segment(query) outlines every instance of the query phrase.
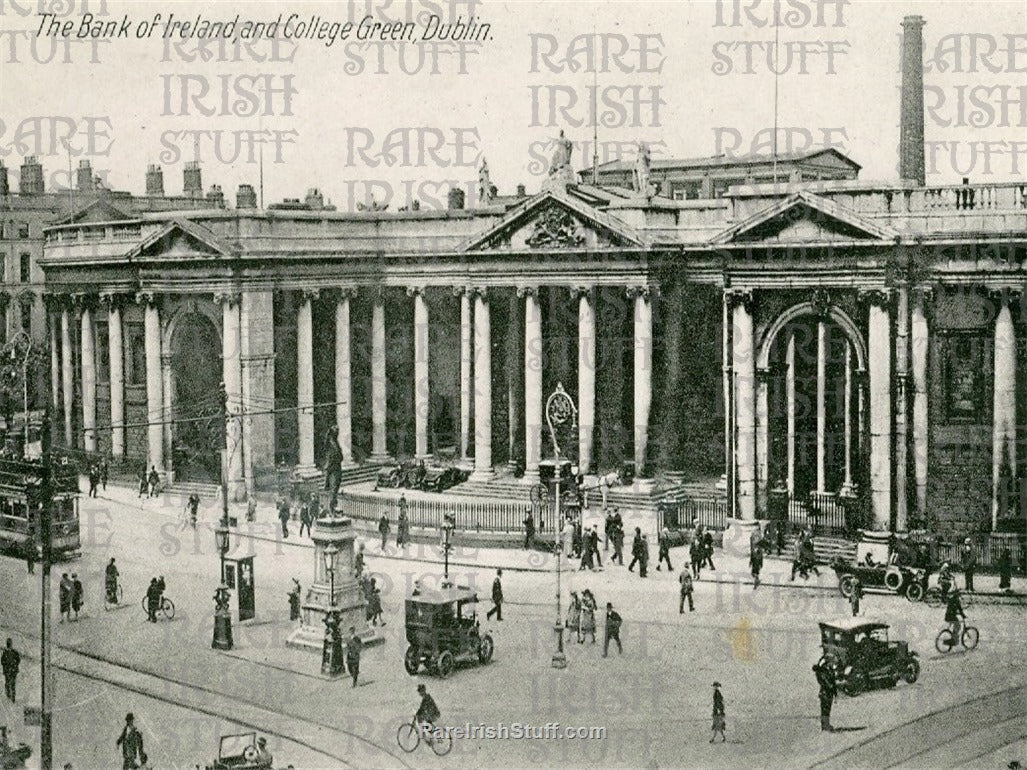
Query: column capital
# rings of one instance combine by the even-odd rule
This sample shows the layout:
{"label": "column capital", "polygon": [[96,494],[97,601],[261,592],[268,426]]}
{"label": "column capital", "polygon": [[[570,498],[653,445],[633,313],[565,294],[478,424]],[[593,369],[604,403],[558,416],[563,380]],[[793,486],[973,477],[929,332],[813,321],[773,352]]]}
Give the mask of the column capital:
{"label": "column capital", "polygon": [[215,304],[231,306],[240,304],[241,295],[240,292],[231,290],[221,290],[213,292],[213,300]]}
{"label": "column capital", "polygon": [[529,296],[539,297],[539,286],[530,285],[532,286],[526,285],[524,286],[518,286],[516,290],[517,296],[521,298]]}
{"label": "column capital", "polygon": [[[95,301],[95,295],[85,292],[75,292],[70,295],[73,308],[78,312],[80,312],[85,309],[91,309]],[[24,303],[24,291],[18,295],[19,302]]]}
{"label": "column capital", "polygon": [[312,302],[317,301],[320,297],[320,289],[316,288],[303,288],[300,293],[304,302]]}
{"label": "column capital", "polygon": [[470,294],[471,290],[470,286],[462,285],[457,285],[451,286],[453,296],[457,297],[461,297]]}
{"label": "column capital", "polygon": [[753,291],[749,290],[726,288],[724,291],[724,299],[727,305],[729,311],[740,305],[743,306],[748,313],[752,313],[755,303],[755,296]]}
{"label": "column capital", "polygon": [[765,385],[769,383],[772,373],[771,367],[757,367],[756,374],[757,383],[761,385]]}
{"label": "column capital", "polygon": [[896,374],[894,377],[895,390],[900,397],[907,393],[913,393],[912,373],[908,372]]}
{"label": "column capital", "polygon": [[406,287],[406,293],[408,297],[414,297],[419,296],[424,297],[427,287],[423,285],[414,285]]}
{"label": "column capital", "polygon": [[988,295],[991,299],[996,300],[1002,305],[1018,301],[1023,295],[1023,286],[1003,286],[1001,287],[988,287]]}
{"label": "column capital", "polygon": [[891,288],[884,287],[879,289],[871,289],[861,290],[858,294],[858,298],[860,302],[869,306],[876,307],[887,310],[890,309],[891,304],[895,294]]}
{"label": "column capital", "polygon": [[99,301],[109,312],[116,309],[120,309],[125,299],[124,295],[116,292],[101,292],[99,295]]}
{"label": "column capital", "polygon": [[912,295],[915,302],[925,305],[932,303],[938,290],[938,286],[931,284],[912,287]]}
{"label": "column capital", "polygon": [[160,355],[161,364],[162,368],[171,368],[173,361],[173,354],[169,352],[162,351]]}
{"label": "column capital", "polygon": [[630,299],[634,299],[640,297],[645,300],[650,300],[655,297],[659,296],[659,288],[657,284],[644,284],[642,285],[634,285],[625,287],[626,296]]}
{"label": "column capital", "polygon": [[153,306],[158,306],[159,302],[158,295],[152,291],[140,291],[135,294],[135,302],[138,304],[144,305],[148,307]]}
{"label": "column capital", "polygon": [[812,293],[810,298],[813,314],[820,320],[826,320],[829,316],[833,305],[833,301],[830,292],[824,288],[817,288]]}
{"label": "column capital", "polygon": [[480,297],[483,302],[488,302],[488,286],[480,285],[469,287],[469,293],[473,296]]}
{"label": "column capital", "polygon": [[569,292],[571,299],[580,299],[584,298],[590,300],[594,299],[595,287],[591,285],[581,285],[569,287]]}
{"label": "column capital", "polygon": [[35,304],[36,293],[30,289],[25,289],[19,293],[17,299],[19,304],[23,307],[27,306],[31,307]]}
{"label": "column capital", "polygon": [[345,286],[336,288],[336,300],[347,299],[352,299],[358,296],[358,287],[354,286]]}
{"label": "column capital", "polygon": [[[0,290],[0,308],[6,308],[10,302],[11,294],[5,290]],[[54,303],[50,303],[49,298],[53,295],[44,295],[44,301],[48,303],[48,307],[52,307]]]}

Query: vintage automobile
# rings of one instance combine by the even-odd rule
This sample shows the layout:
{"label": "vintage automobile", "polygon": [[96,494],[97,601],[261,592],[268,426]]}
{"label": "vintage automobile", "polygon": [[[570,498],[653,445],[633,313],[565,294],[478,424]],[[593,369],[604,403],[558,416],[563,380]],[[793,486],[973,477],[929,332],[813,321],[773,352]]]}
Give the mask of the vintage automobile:
{"label": "vintage automobile", "polygon": [[467,480],[467,472],[455,466],[428,466],[420,488],[428,491],[441,492]]}
{"label": "vintage automobile", "polygon": [[884,589],[905,597],[912,602],[921,601],[925,596],[931,571],[929,562],[893,536],[886,540],[881,538],[865,539],[858,543],[854,562],[835,560],[831,565],[837,575],[839,591],[846,600],[851,596],[857,578],[864,588]]}
{"label": "vintage automobile", "polygon": [[23,743],[14,744],[9,742],[8,737],[8,730],[6,726],[0,726],[0,768],[21,768],[25,767],[25,762],[31,755],[32,751],[30,747]]}
{"label": "vintage automobile", "polygon": [[917,653],[910,651],[905,641],[888,641],[888,624],[859,618],[846,618],[839,621],[819,623],[823,655],[817,665],[832,668],[838,688],[848,696],[853,697],[875,686],[894,687],[900,678],[911,685],[918,680],[920,667]]}
{"label": "vintage automobile", "polygon": [[408,469],[401,464],[392,463],[379,467],[376,477],[375,486],[375,490],[382,488],[398,488],[402,486],[405,477]]}
{"label": "vintage automobile", "polygon": [[489,663],[493,656],[494,642],[490,634],[481,632],[475,612],[475,606],[478,600],[476,594],[467,587],[445,584],[437,589],[416,586],[406,601],[405,614],[406,637],[409,645],[404,656],[405,668],[410,675],[415,675],[423,664],[429,673],[445,678],[451,673],[459,662]]}
{"label": "vintage automobile", "polygon": [[213,763],[206,766],[206,770],[273,770],[273,757],[259,745],[255,732],[221,736],[219,746],[218,757]]}

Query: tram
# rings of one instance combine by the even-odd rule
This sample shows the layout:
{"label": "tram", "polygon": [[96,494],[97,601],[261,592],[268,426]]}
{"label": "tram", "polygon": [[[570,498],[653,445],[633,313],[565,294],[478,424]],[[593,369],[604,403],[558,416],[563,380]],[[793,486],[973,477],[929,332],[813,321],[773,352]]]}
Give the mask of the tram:
{"label": "tram", "polygon": [[[0,456],[0,550],[22,556],[28,551],[30,538],[38,545],[40,538],[40,513],[42,506],[43,463],[41,459],[16,459]],[[54,560],[68,559],[79,554],[81,543],[80,536],[78,470],[68,459],[54,456],[52,463],[52,489],[53,503],[51,511],[52,553]]]}

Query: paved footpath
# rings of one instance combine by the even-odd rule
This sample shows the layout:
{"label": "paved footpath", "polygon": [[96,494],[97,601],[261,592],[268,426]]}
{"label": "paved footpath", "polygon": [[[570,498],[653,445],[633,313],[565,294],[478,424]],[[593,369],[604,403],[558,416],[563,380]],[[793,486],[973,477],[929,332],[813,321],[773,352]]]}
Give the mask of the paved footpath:
{"label": "paved footpath", "polygon": [[[450,566],[461,568],[548,573],[556,571],[555,555],[543,551],[460,545],[458,532],[449,559]],[[354,520],[359,542],[363,542],[368,557],[376,559],[405,560],[441,564],[445,561],[441,545],[430,530],[414,528],[414,538],[433,541],[413,543],[402,549],[396,546],[393,532],[384,552],[380,548],[380,538],[373,522]],[[283,539],[274,506],[266,503],[257,505],[255,522],[245,522],[245,505],[234,504],[230,512],[238,518],[237,534],[294,548],[313,548],[312,539],[298,536],[298,523],[290,522],[290,537]],[[749,542],[728,542],[713,555],[717,570],[703,569],[701,581],[734,584],[739,582],[752,583],[748,562]],[[791,559],[769,555],[761,575],[761,585],[837,590],[837,582],[831,568],[821,565],[819,579],[790,579]],[[140,498],[134,489],[112,485],[98,496],[118,503],[176,518],[184,516],[187,496],[167,493],[156,499]],[[980,574],[975,577],[975,596],[990,603],[1027,604],[1027,582],[1021,577],[1014,578],[1012,593],[999,590],[997,575]],[[216,501],[208,499],[201,503],[200,520],[213,525],[222,515]],[[681,565],[688,558],[687,547],[671,548],[671,563]],[[578,569],[578,561],[564,558],[563,569]],[[657,557],[657,544],[651,541],[650,548],[653,560]],[[630,558],[630,539],[625,542],[626,558]],[[604,562],[613,551],[604,551],[602,557]]]}

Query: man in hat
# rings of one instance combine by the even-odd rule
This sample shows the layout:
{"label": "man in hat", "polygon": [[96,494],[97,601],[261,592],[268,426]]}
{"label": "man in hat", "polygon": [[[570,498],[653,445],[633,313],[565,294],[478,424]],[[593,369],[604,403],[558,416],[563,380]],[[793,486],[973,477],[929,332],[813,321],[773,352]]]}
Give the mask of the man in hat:
{"label": "man in hat", "polygon": [[273,764],[273,756],[267,748],[267,739],[263,737],[257,738],[257,755],[254,764],[259,767],[265,768],[272,768]]}
{"label": "man in hat", "polygon": [[666,561],[669,573],[674,571],[669,557],[670,541],[670,532],[667,527],[663,527],[658,536],[658,563],[656,569],[660,572],[663,561]]}
{"label": "man in hat", "polygon": [[812,667],[819,685],[820,719],[822,731],[834,732],[830,722],[830,718],[833,702],[837,694],[837,688],[834,669],[831,665],[819,662]]}
{"label": "man in hat", "polygon": [[498,621],[502,622],[502,613],[501,609],[503,601],[503,594],[501,580],[502,570],[498,568],[492,585],[491,596],[494,606],[488,611],[486,616],[489,620],[494,614]]}
{"label": "man in hat", "polygon": [[680,590],[679,614],[683,614],[685,602],[687,598],[690,613],[694,611],[693,596],[693,579],[690,571],[687,567],[679,574]]}
{"label": "man in hat", "polygon": [[6,697],[13,703],[16,699],[16,680],[19,672],[21,656],[13,646],[13,642],[11,638],[7,638],[6,642],[6,646],[0,656],[0,667],[2,669],[5,686]]}
{"label": "man in hat", "polygon": [[427,691],[425,684],[418,684],[417,691],[421,698],[421,702],[414,718],[415,724],[422,725],[427,730],[431,730],[441,717],[441,713],[436,703]]}
{"label": "man in hat", "polygon": [[125,723],[122,732],[116,742],[116,746],[121,748],[123,756],[123,770],[128,770],[136,768],[136,757],[143,761],[144,753],[142,736],[134,724],[134,716],[131,712],[125,716]]}
{"label": "man in hat", "polygon": [[718,733],[719,733],[723,742],[726,742],[725,732],[726,724],[726,716],[724,699],[720,691],[720,683],[715,681],[712,685],[714,689],[713,696],[712,723],[712,736],[709,743],[713,744]]}
{"label": "man in hat", "polygon": [[358,680],[362,642],[355,630],[355,626],[349,627],[349,637],[346,642],[345,654],[347,667],[352,679],[352,686],[356,688]]}
{"label": "man in hat", "polygon": [[532,548],[534,544],[535,528],[535,524],[532,511],[532,505],[527,505],[525,511],[525,517],[523,523],[525,534],[525,538],[523,548],[527,550]]}
{"label": "man in hat", "polygon": [[607,657],[608,653],[609,644],[611,640],[615,641],[617,645],[619,654],[622,654],[622,646],[619,637],[619,633],[622,623],[622,618],[613,608],[612,602],[607,604],[606,620],[604,630],[604,642],[603,657]]}
{"label": "man in hat", "polygon": [[976,552],[973,546],[971,537],[967,537],[960,551],[960,557],[964,572],[965,582],[965,590],[970,591],[974,591],[974,574],[977,561]]}
{"label": "man in hat", "polygon": [[962,621],[965,621],[965,616],[960,597],[960,592],[957,587],[953,587],[947,598],[945,615],[944,619],[949,625],[951,633],[949,644],[950,648],[954,646],[959,642],[961,635]]}

